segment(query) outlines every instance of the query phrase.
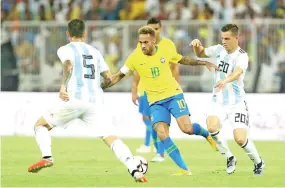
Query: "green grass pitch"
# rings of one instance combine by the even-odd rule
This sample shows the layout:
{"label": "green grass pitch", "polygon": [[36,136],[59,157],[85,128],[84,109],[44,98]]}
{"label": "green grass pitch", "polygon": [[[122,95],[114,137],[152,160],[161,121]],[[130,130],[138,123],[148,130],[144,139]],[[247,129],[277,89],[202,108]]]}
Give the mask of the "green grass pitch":
{"label": "green grass pitch", "polygon": [[[225,171],[225,158],[211,148],[205,140],[174,140],[180,149],[184,159],[192,171],[193,176],[171,176],[172,173],[179,169],[174,164],[167,155],[165,163],[153,163],[149,162],[149,168],[147,173],[148,183],[136,183],[128,173],[126,168],[118,161],[109,148],[99,139],[61,138],[52,138],[53,156],[55,160],[55,165],[51,168],[44,169],[37,174],[31,174],[27,172],[28,166],[40,159],[41,155],[37,145],[33,137],[1,137],[1,187],[68,187],[92,187],[105,186],[112,187],[116,186],[123,187],[189,187],[193,186],[200,187],[213,187],[217,186],[236,187],[285,187],[285,141],[256,141],[255,143],[260,153],[266,164],[264,175],[260,177],[252,176],[253,165],[241,148],[238,147],[232,140],[229,145],[238,160],[236,172],[231,175],[227,175]],[[136,154],[135,149],[142,143],[142,139],[122,139],[130,148],[134,155],[140,155],[149,160],[153,157],[154,153],[142,154]]]}

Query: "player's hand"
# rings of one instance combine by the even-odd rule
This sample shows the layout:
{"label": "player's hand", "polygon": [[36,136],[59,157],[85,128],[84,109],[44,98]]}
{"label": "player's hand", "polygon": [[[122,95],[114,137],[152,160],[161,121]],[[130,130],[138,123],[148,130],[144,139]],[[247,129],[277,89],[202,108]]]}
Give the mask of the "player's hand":
{"label": "player's hand", "polygon": [[138,98],[139,98],[137,94],[132,94],[132,100],[135,105],[138,106]]}
{"label": "player's hand", "polygon": [[62,100],[66,102],[69,101],[69,97],[67,91],[66,92],[66,87],[65,86],[61,86],[60,91],[60,95],[59,96]]}
{"label": "player's hand", "polygon": [[207,63],[205,65],[210,72],[212,71],[212,67],[213,68],[218,71],[219,70],[218,66],[209,62],[205,62]]}
{"label": "player's hand", "polygon": [[202,44],[198,39],[194,39],[189,45],[189,46],[196,47],[202,46]]}
{"label": "player's hand", "polygon": [[219,80],[215,86],[217,92],[221,91],[227,83],[226,80],[222,79],[223,80]]}

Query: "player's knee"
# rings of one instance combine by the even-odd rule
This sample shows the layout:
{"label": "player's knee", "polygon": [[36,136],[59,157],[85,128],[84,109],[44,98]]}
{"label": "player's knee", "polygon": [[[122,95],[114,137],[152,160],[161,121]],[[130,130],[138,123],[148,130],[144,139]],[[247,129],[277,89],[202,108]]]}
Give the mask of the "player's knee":
{"label": "player's knee", "polygon": [[43,126],[47,128],[49,130],[53,129],[52,128],[42,116],[36,123],[34,127],[35,128],[40,127],[38,126]]}
{"label": "player's knee", "polygon": [[219,124],[219,120],[214,116],[209,116],[207,119],[207,128],[210,133],[213,133],[218,131]]}
{"label": "player's knee", "polygon": [[170,136],[165,132],[159,131],[158,130],[157,134],[160,140],[163,140],[167,138],[168,137]]}
{"label": "player's knee", "polygon": [[160,140],[163,140],[167,138],[168,136],[169,138],[169,132],[167,131],[168,129],[164,123],[163,123],[157,122],[159,123],[154,124],[153,128],[154,128]]}
{"label": "player's knee", "polygon": [[210,133],[214,133],[218,131],[217,126],[213,125],[207,125],[207,128]]}
{"label": "player's knee", "polygon": [[240,128],[236,128],[238,129],[234,129],[234,138],[237,144],[241,146],[244,145],[247,139],[247,136],[246,129]]}
{"label": "player's knee", "polygon": [[143,121],[148,120],[150,120],[150,116],[147,116],[143,115]]}
{"label": "player's knee", "polygon": [[243,133],[236,134],[235,132],[234,137],[234,138],[237,144],[241,146],[244,145],[247,139],[246,134],[241,134]]}
{"label": "player's knee", "polygon": [[182,124],[184,125],[180,127],[181,131],[186,134],[192,134],[193,132],[193,128],[191,124]]}
{"label": "player's knee", "polygon": [[116,136],[103,136],[102,139],[106,144],[110,147],[114,141],[118,139],[118,137]]}
{"label": "player's knee", "polygon": [[246,138],[242,137],[236,137],[235,140],[237,144],[241,146],[245,144],[246,140]]}

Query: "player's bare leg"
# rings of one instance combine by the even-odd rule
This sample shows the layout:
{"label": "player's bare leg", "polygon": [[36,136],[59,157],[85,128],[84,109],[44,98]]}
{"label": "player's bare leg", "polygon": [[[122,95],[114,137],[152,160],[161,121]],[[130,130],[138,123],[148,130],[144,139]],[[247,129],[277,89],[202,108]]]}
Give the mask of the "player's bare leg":
{"label": "player's bare leg", "polygon": [[228,147],[227,141],[220,135],[220,121],[218,117],[216,116],[208,116],[207,121],[207,127],[212,137],[215,141],[217,143],[217,147],[221,154],[225,156],[227,159],[227,167],[226,172],[229,174],[231,174],[235,172],[237,160],[236,159],[231,152]]}
{"label": "player's bare leg", "polygon": [[164,148],[168,154],[171,159],[177,164],[180,169],[179,172],[174,174],[175,175],[192,175],[182,157],[179,150],[175,144],[171,139],[169,136],[169,126],[167,123],[163,122],[158,122],[154,124],[154,128],[156,131],[162,143]]}
{"label": "player's bare leg", "polygon": [[262,175],[265,164],[263,160],[261,158],[254,144],[251,140],[249,140],[247,136],[247,132],[246,128],[236,128],[234,131],[234,138],[237,144],[242,147],[247,154],[249,158],[253,161],[254,165],[254,171],[253,169],[254,175]]}
{"label": "player's bare leg", "polygon": [[138,170],[135,164],[132,159],[133,159],[133,156],[130,150],[127,145],[126,145],[116,136],[106,136],[102,138],[105,143],[109,146],[116,156],[128,169],[134,179],[138,182],[147,182],[147,180],[145,176],[140,172]]}
{"label": "player's bare leg", "polygon": [[51,139],[50,135],[49,130],[53,129],[52,128],[46,121],[42,116],[37,122],[35,126],[34,125],[35,135],[36,141],[39,147],[42,154],[43,158],[37,162],[29,166],[28,171],[29,172],[36,173],[40,171],[41,169],[53,166],[54,163],[53,162],[51,150]]}
{"label": "player's bare leg", "polygon": [[185,133],[185,134],[192,135],[194,134],[195,135],[203,136],[210,144],[213,148],[213,149],[217,151],[217,147],[215,142],[212,138],[208,131],[202,127],[197,123],[191,123],[191,121],[189,117],[189,115],[184,115],[177,118],[176,119],[178,125],[181,131]]}

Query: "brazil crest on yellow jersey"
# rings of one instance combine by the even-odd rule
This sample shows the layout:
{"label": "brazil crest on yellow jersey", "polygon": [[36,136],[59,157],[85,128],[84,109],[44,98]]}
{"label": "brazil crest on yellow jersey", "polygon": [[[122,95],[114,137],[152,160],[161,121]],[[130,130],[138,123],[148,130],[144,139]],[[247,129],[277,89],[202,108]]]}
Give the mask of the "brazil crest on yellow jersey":
{"label": "brazil crest on yellow jersey", "polygon": [[[160,41],[157,45],[157,47],[161,50],[166,50],[174,52],[172,53],[177,53],[175,45],[173,41],[167,38],[163,37],[162,37]],[[138,87],[138,92],[139,96],[142,96],[143,95],[145,90],[142,82],[139,82]],[[141,49],[140,45],[138,42],[137,47],[134,51],[135,52],[142,53],[143,55],[143,53]],[[174,62],[172,63],[176,63],[178,62]]]}
{"label": "brazil crest on yellow jersey", "polygon": [[144,55],[140,50],[136,50],[128,57],[126,61],[125,66],[129,68],[130,70],[135,71],[139,74],[141,83],[143,87],[146,92],[150,104],[173,96],[179,94],[183,92],[180,86],[172,75],[170,67],[170,63],[178,63],[182,58],[182,56],[172,49],[170,48],[156,46],[157,51],[154,55],[150,56]]}

